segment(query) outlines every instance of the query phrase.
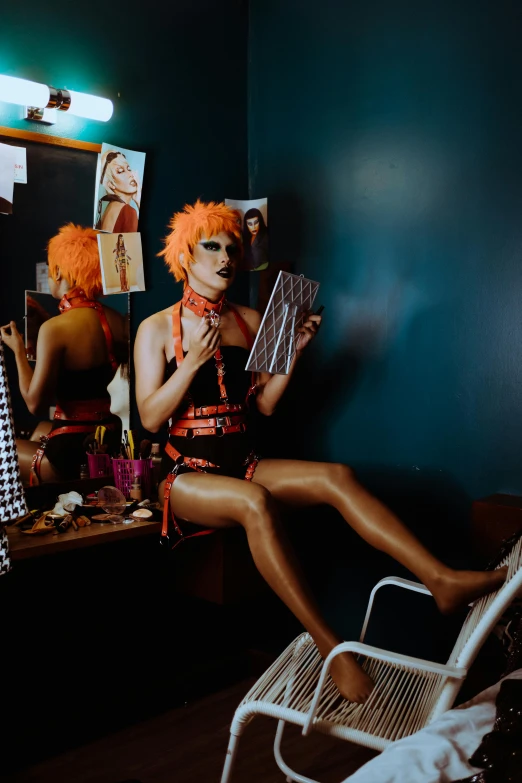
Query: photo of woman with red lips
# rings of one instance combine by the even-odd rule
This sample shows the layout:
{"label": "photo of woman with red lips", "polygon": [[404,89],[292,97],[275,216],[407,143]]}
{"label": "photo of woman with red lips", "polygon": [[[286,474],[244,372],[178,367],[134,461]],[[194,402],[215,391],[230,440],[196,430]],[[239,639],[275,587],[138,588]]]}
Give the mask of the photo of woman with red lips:
{"label": "photo of woman with red lips", "polygon": [[145,154],[138,152],[111,147],[103,144],[99,165],[99,174],[96,194],[94,227],[99,230],[111,233],[137,232],[141,199],[141,185],[143,177]]}

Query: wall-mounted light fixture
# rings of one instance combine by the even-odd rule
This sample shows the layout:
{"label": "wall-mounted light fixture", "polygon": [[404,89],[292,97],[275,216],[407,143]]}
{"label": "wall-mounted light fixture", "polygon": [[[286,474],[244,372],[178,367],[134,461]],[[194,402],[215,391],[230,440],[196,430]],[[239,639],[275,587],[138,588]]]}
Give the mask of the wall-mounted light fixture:
{"label": "wall-mounted light fixture", "polygon": [[60,90],[50,86],[19,78],[0,75],[0,101],[17,104],[26,107],[25,118],[47,122],[55,122],[49,111],[54,109],[82,117],[102,121],[107,121],[111,118],[113,111],[113,105],[110,100],[84,93],[64,89]]}

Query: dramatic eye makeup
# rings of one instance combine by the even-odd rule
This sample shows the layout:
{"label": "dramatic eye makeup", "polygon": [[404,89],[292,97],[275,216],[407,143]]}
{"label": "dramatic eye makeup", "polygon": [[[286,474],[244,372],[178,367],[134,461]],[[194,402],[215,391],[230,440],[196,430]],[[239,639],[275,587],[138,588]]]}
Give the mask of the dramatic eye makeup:
{"label": "dramatic eye makeup", "polygon": [[200,243],[203,248],[210,251],[219,251],[221,248],[221,244],[215,241],[203,241]]}

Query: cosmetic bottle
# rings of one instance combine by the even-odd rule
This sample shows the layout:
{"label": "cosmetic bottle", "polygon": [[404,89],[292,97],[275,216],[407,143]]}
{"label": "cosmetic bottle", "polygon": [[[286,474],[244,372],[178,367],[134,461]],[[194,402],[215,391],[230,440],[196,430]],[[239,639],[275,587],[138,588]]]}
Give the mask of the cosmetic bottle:
{"label": "cosmetic bottle", "polygon": [[137,500],[139,503],[143,498],[142,494],[141,479],[139,475],[134,475],[133,481],[131,486],[130,495],[130,500]]}

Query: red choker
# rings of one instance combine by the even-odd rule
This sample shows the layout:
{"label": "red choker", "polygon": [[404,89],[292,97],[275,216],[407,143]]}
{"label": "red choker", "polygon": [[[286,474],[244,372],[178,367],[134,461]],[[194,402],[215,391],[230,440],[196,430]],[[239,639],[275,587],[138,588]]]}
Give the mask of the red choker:
{"label": "red choker", "polygon": [[73,307],[72,300],[75,299],[79,299],[83,302],[86,301],[90,301],[82,288],[78,287],[72,289],[63,296],[59,303],[58,308],[61,313],[72,308]]}
{"label": "red choker", "polygon": [[200,317],[213,313],[219,315],[226,300],[224,294],[219,301],[215,303],[211,302],[193,291],[188,284],[185,288],[183,297],[181,301],[182,305],[190,310]]}

